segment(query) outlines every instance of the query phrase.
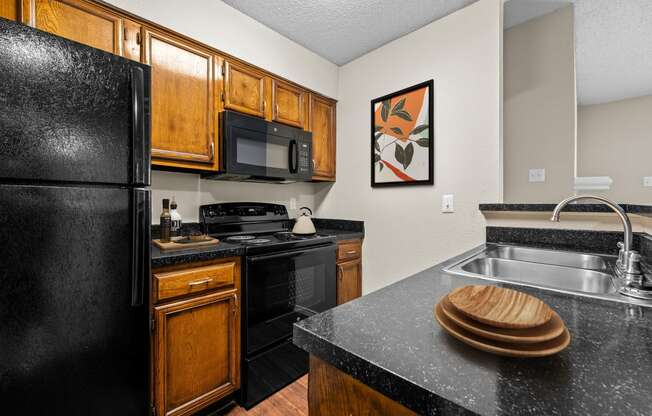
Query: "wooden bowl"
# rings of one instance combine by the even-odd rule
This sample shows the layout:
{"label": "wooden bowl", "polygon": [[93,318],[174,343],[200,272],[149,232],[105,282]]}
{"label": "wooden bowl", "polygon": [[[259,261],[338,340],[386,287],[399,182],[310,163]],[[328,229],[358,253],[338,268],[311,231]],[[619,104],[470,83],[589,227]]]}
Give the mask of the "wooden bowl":
{"label": "wooden bowl", "polygon": [[443,313],[458,326],[482,338],[517,344],[524,344],[539,343],[551,340],[558,337],[564,332],[565,326],[558,314],[553,311],[553,316],[547,323],[533,328],[516,329],[508,328],[498,328],[478,322],[468,317],[457,310],[450,302],[447,296],[440,301]]}
{"label": "wooden bowl", "polygon": [[448,296],[450,303],[460,312],[474,320],[494,327],[505,328],[533,328],[547,323],[553,316],[553,310],[539,299],[519,291],[495,286],[471,285],[453,290]]}

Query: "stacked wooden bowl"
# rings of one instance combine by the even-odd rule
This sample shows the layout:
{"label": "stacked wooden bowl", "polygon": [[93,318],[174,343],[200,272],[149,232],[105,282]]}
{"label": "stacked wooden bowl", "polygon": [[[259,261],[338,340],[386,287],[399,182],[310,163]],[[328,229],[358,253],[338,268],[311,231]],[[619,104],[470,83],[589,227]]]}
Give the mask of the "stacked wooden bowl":
{"label": "stacked wooden bowl", "polygon": [[546,304],[537,298],[519,291],[493,286],[481,286],[473,285],[455,289],[442,299],[435,307],[435,318],[446,332],[464,343],[481,350],[503,356],[518,357],[542,357],[558,353],[568,346],[571,338],[568,330],[559,315]]}

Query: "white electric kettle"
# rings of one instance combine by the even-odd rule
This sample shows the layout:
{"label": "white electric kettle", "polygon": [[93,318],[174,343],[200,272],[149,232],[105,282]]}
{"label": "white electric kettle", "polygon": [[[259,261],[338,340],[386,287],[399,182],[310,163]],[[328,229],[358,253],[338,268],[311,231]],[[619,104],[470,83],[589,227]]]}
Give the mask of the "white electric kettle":
{"label": "white electric kettle", "polygon": [[307,207],[301,207],[298,211],[304,210],[309,211],[309,215],[304,211],[296,220],[295,224],[292,231],[295,234],[308,235],[316,233],[316,229],[310,217],[312,213],[311,209]]}

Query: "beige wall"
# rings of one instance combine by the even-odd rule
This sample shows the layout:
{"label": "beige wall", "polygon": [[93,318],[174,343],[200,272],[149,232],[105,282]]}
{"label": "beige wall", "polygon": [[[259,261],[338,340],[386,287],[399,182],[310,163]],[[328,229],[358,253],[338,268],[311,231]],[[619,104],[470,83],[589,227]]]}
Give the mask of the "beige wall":
{"label": "beige wall", "polygon": [[[331,187],[323,186],[315,197],[319,216],[365,220],[366,233],[363,261],[364,274],[363,291],[367,293],[394,282],[481,243],[484,239],[484,219],[478,208],[478,202],[495,201],[500,198],[500,55],[502,28],[501,16],[502,0],[482,0],[472,5],[379,48],[342,67],[339,74],[338,110],[337,183]],[[370,100],[432,78],[435,80],[435,185],[391,188],[370,188]],[[455,194],[455,214],[441,214],[441,194]]]}
{"label": "beige wall", "polygon": [[[576,112],[573,17],[573,7],[567,7],[510,28],[504,32],[503,59],[504,104],[503,111],[503,148],[504,202],[555,202],[573,194]],[[546,168],[546,181],[542,183],[528,183],[528,171],[533,168]]]}
{"label": "beige wall", "polygon": [[652,152],[652,95],[608,103],[578,107],[578,176],[610,176],[614,181],[610,190],[600,193],[618,201],[631,203],[652,204],[652,187],[643,187],[643,176],[652,176],[652,163],[650,159]]}
{"label": "beige wall", "polygon": [[[220,1],[185,0],[181,2],[174,0],[108,0],[109,3],[219,49],[328,96],[337,98],[338,67],[332,63],[243,14]],[[218,182],[214,181],[200,180],[199,175],[152,171],[152,222],[157,223],[161,208],[161,199],[175,196],[179,205],[179,210],[185,221],[197,222],[198,218],[198,205],[205,203],[235,201],[254,201],[277,202],[289,205],[291,199],[296,199],[298,206],[307,205],[314,208],[314,195],[317,185],[309,184],[278,185]]]}

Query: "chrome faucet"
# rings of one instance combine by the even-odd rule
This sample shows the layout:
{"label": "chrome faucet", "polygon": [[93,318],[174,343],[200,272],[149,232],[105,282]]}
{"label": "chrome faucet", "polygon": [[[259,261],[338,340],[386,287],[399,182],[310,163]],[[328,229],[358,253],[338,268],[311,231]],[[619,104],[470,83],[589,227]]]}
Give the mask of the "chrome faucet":
{"label": "chrome faucet", "polygon": [[615,268],[617,276],[623,280],[620,292],[628,296],[641,297],[647,298],[652,295],[652,291],[646,287],[650,283],[646,278],[641,271],[641,257],[639,253],[632,249],[633,245],[633,237],[632,226],[629,218],[623,209],[617,204],[603,197],[591,195],[579,195],[564,199],[555,207],[550,221],[558,222],[562,209],[569,203],[580,200],[596,200],[608,206],[617,214],[623,225],[624,231],[624,241],[617,244],[620,249],[618,260]]}

